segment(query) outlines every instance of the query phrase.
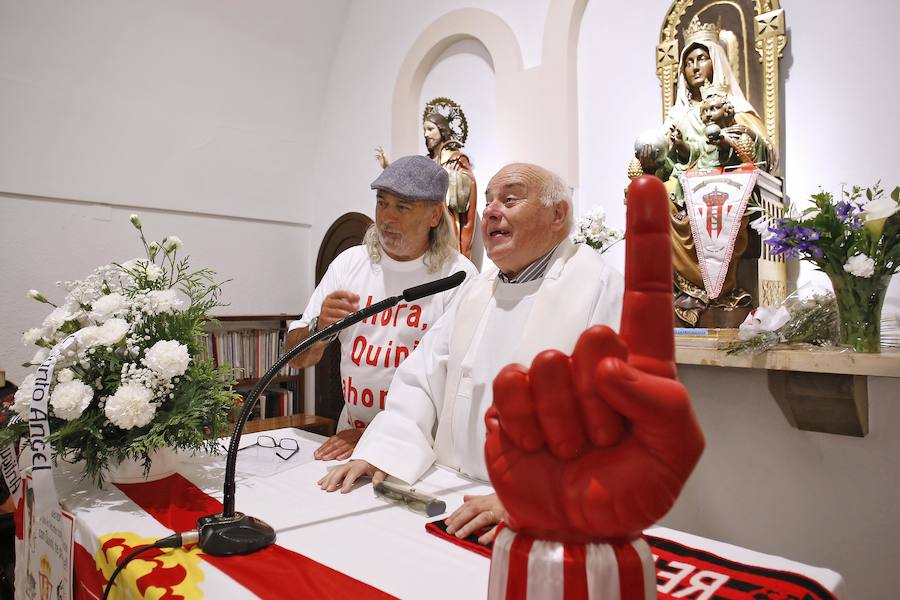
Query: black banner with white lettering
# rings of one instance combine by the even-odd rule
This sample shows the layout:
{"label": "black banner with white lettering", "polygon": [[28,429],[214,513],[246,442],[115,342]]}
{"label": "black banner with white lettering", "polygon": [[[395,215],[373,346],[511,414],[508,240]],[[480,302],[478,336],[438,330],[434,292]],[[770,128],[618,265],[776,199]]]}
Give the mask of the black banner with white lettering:
{"label": "black banner with white lettering", "polygon": [[656,561],[659,598],[690,598],[698,600],[735,600],[739,599],[780,600],[836,600],[835,596],[816,581],[800,574],[745,564],[723,558],[709,552],[688,547],[666,539],[645,535]]}

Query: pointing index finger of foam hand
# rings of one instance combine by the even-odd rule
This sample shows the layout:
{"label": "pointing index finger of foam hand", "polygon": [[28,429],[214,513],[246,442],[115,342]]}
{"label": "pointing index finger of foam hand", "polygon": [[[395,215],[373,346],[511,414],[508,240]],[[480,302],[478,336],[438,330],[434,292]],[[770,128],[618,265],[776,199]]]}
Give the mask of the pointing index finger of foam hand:
{"label": "pointing index finger of foam hand", "polygon": [[660,179],[650,175],[644,175],[632,181],[627,192],[625,288],[620,332],[629,349],[629,364],[641,370],[670,378],[675,376],[672,285],[672,257],[668,192]]}

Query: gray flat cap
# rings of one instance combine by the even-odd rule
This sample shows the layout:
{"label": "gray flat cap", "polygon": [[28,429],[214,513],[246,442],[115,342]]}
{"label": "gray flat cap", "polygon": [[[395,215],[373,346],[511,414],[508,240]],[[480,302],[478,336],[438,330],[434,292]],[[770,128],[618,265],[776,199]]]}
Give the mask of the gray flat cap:
{"label": "gray flat cap", "polygon": [[448,188],[448,176],[444,169],[429,158],[419,155],[403,156],[390,164],[371,184],[371,189],[388,192],[406,200],[418,200],[441,201],[445,199]]}

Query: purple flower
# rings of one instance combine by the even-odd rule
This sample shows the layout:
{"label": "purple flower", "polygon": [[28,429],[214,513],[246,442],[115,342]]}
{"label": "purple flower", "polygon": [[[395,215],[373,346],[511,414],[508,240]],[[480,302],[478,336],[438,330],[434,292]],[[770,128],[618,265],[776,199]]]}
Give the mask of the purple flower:
{"label": "purple flower", "polygon": [[795,248],[796,253],[805,253],[811,256],[816,258],[820,258],[824,256],[824,252],[822,248],[812,243],[804,241],[800,241]]}
{"label": "purple flower", "polygon": [[838,220],[842,224],[853,217],[853,206],[849,202],[843,201],[839,201],[835,206],[835,214]]}
{"label": "purple flower", "polygon": [[794,227],[785,223],[785,219],[777,219],[775,226],[769,227],[768,231],[773,235],[764,243],[768,244],[773,255],[785,254],[789,256],[793,249],[793,245],[790,240]]}
{"label": "purple flower", "polygon": [[839,223],[844,224],[848,224],[854,230],[862,227],[863,223],[858,214],[861,208],[860,206],[846,201],[840,201],[835,206],[835,215]]}
{"label": "purple flower", "polygon": [[780,219],[775,227],[770,227],[769,231],[774,235],[765,242],[770,246],[770,250],[773,255],[783,254],[788,258],[801,258],[804,254],[816,258],[824,257],[824,250],[815,243],[820,239],[820,232],[810,227],[791,225]]}
{"label": "purple flower", "polygon": [[789,243],[782,239],[773,238],[767,239],[765,243],[770,246],[770,250],[773,255],[777,255],[784,254],[790,258],[793,251],[793,246]]}
{"label": "purple flower", "polygon": [[819,240],[820,236],[819,232],[812,228],[808,227],[799,226],[795,228],[794,237],[799,241],[814,241]]}

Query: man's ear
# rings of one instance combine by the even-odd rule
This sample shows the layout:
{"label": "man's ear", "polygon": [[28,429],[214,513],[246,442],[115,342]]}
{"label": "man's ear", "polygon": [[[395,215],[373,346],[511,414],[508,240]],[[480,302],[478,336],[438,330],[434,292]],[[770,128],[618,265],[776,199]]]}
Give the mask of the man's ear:
{"label": "man's ear", "polygon": [[563,228],[567,227],[567,218],[569,213],[570,207],[569,201],[559,201],[552,205],[553,212],[553,216],[551,224],[552,231],[558,231]]}
{"label": "man's ear", "polygon": [[443,202],[434,202],[433,212],[430,224],[432,228],[436,227],[440,224],[442,215],[444,208]]}

